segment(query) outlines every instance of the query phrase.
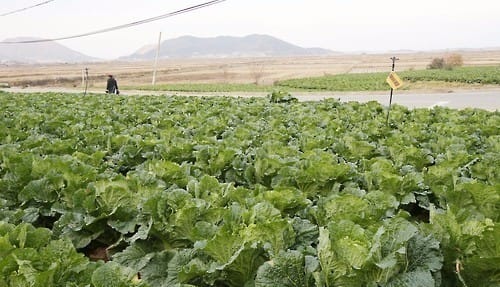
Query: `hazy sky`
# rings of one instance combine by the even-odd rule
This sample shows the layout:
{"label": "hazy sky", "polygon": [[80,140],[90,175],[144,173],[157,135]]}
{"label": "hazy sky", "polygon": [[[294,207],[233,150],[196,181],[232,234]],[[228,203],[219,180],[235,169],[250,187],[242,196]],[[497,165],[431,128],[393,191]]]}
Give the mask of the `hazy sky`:
{"label": "hazy sky", "polygon": [[[206,37],[221,36],[243,36],[256,33],[270,35],[303,47],[320,47],[338,51],[380,51],[406,49],[419,50],[469,48],[500,47],[500,0],[494,0],[335,0],[227,0],[219,4],[190,13],[119,31],[77,39],[64,41],[60,43],[91,56],[103,58],[113,58],[130,54],[144,45],[156,43],[160,30],[164,40],[184,35]],[[12,15],[0,17],[0,40],[15,37],[32,37],[55,38],[93,31],[156,16],[208,1],[207,0],[56,0],[45,5]],[[0,14],[39,3],[44,0],[0,0]]]}

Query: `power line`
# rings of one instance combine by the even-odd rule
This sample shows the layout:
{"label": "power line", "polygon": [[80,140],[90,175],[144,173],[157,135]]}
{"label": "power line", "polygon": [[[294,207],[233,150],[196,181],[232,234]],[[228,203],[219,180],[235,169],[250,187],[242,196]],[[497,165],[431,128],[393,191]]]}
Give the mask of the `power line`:
{"label": "power line", "polygon": [[33,8],[47,4],[56,0],[47,0],[49,1],[45,1],[41,3],[40,3],[30,6],[24,8],[18,9],[8,12],[1,14],[0,13],[0,17],[6,16],[20,12]]}
{"label": "power line", "polygon": [[143,24],[175,16],[210,6],[226,1],[227,0],[214,0],[179,10],[154,17],[113,27],[103,29],[76,35],[57,38],[19,41],[0,42],[0,44],[20,44],[37,43],[55,41],[71,39],[89,36],[118,30],[140,25]]}

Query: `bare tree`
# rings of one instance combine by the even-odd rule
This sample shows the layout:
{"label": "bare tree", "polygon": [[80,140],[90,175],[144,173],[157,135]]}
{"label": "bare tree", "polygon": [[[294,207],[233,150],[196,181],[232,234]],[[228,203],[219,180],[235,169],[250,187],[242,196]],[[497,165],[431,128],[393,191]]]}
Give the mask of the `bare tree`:
{"label": "bare tree", "polygon": [[254,79],[254,84],[259,85],[263,76],[264,76],[264,65],[265,64],[256,62],[250,66],[250,76],[251,74],[253,81]]}

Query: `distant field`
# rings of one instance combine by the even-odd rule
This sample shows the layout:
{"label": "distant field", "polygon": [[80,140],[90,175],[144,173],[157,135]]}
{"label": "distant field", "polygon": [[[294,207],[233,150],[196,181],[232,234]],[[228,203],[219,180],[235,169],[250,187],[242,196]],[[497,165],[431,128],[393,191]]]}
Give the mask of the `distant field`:
{"label": "distant field", "polygon": [[[324,76],[293,79],[277,82],[272,85],[217,83],[195,83],[163,84],[155,86],[150,85],[126,87],[127,89],[146,90],[172,91],[185,92],[269,92],[280,89],[291,91],[372,91],[387,90],[389,85],[385,82],[388,72],[380,72],[378,73],[363,73],[331,75]],[[485,66],[483,67],[466,67],[456,68],[452,70],[419,70],[405,71],[398,73],[405,82],[403,89],[419,89],[427,87],[444,87],[453,84],[465,87],[472,85],[500,85],[500,66]]]}
{"label": "distant field", "polygon": [[156,90],[161,91],[186,92],[268,92],[272,91],[275,87],[271,85],[244,84],[218,83],[180,83],[178,84],[164,84],[152,86],[153,85],[131,86],[125,86],[124,89],[135,90],[141,90],[152,91]]}
{"label": "distant field", "polygon": [[452,82],[472,84],[485,84],[500,85],[500,66],[488,66],[486,67],[466,67],[456,68],[452,70],[430,70],[408,71],[402,72],[401,76],[405,79],[412,82],[423,81],[437,81]]}
{"label": "distant field", "polygon": [[[282,84],[289,79],[297,79],[317,77],[330,77],[335,75],[350,74],[381,73],[385,76],[390,71],[391,65],[390,56],[396,56],[400,58],[396,67],[397,71],[424,70],[433,58],[446,56],[446,52],[414,52],[416,53],[386,54],[344,54],[331,56],[243,58],[191,59],[164,59],[159,62],[155,89],[159,90],[190,91],[194,92],[207,91],[267,91],[278,83]],[[108,61],[110,62],[43,64],[25,65],[21,64],[11,65],[0,65],[0,82],[7,83],[13,87],[54,87],[77,88],[82,87],[82,71],[87,67],[89,72],[89,87],[101,90],[105,85],[108,73],[115,75],[121,88],[130,87],[130,88],[151,89],[152,72],[153,62],[136,62]],[[465,67],[475,66],[479,67],[500,65],[500,50],[496,51],[457,51],[462,55]],[[433,88],[437,83],[432,83]],[[427,86],[417,88],[428,88]],[[371,86],[361,88],[366,89]]]}
{"label": "distant field", "polygon": [[[389,88],[385,80],[387,77],[388,73],[381,72],[378,73],[343,74],[287,80],[276,83],[276,86],[286,88],[313,90],[336,91],[368,91],[385,90]],[[466,67],[456,68],[452,70],[419,70],[405,71],[398,73],[402,79],[408,83],[427,82],[441,82],[442,87],[448,83],[473,84],[496,85],[500,85],[500,66],[494,66],[492,67]],[[406,89],[410,89],[411,85],[406,85]]]}

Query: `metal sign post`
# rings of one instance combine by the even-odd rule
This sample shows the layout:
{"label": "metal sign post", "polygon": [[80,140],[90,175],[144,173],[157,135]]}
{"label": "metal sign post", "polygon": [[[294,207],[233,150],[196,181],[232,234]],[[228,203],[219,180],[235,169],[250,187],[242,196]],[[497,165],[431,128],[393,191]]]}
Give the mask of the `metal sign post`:
{"label": "metal sign post", "polygon": [[[388,110],[387,114],[386,125],[388,125],[388,124],[390,113],[392,102],[394,88],[392,84],[391,86],[390,94],[390,98]],[[391,73],[389,77],[394,74],[395,68],[395,62],[400,59],[394,56],[390,58],[392,61],[392,66]],[[400,82],[397,86],[401,85]],[[389,78],[388,79],[389,81]]]}

